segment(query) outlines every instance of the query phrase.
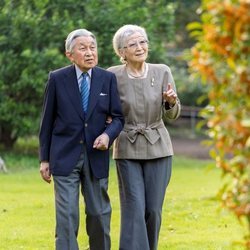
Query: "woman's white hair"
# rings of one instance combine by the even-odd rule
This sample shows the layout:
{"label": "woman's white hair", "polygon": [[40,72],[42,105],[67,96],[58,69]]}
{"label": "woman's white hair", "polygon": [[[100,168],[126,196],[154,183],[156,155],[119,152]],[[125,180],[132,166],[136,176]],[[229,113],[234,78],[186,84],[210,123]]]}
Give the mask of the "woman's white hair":
{"label": "woman's white hair", "polygon": [[137,25],[128,24],[121,27],[117,30],[113,38],[113,48],[115,52],[120,58],[122,63],[125,63],[125,58],[121,58],[120,51],[120,49],[123,49],[126,44],[128,37],[132,35],[137,32],[139,33],[148,41],[147,33],[146,32],[144,28]]}

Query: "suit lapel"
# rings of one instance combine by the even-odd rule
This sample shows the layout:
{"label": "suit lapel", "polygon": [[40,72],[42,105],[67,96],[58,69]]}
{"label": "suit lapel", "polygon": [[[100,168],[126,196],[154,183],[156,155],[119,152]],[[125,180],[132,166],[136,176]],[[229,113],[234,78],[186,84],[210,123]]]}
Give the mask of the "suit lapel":
{"label": "suit lapel", "polygon": [[102,86],[104,82],[103,79],[103,77],[100,71],[97,67],[94,67],[92,71],[91,84],[91,86],[89,100],[88,108],[86,116],[86,120],[88,119],[93,111],[96,104],[98,100],[100,92],[101,92]]}
{"label": "suit lapel", "polygon": [[84,114],[81,103],[81,98],[77,79],[74,65],[73,65],[70,67],[68,72],[64,72],[66,73],[64,83],[65,88],[68,95],[73,105],[77,111],[80,117],[84,120]]}

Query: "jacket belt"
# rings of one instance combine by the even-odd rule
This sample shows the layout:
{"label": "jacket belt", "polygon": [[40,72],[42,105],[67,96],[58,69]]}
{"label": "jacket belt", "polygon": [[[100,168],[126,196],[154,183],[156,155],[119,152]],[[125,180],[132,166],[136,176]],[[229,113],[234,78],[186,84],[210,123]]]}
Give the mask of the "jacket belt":
{"label": "jacket belt", "polygon": [[140,124],[140,123],[136,125],[130,124],[125,124],[123,131],[127,132],[127,137],[130,142],[133,143],[136,141],[138,134],[145,136],[145,138],[153,145],[160,137],[160,133],[159,135],[158,129],[165,127],[165,126],[162,120],[153,123],[146,127],[146,125],[144,124]]}

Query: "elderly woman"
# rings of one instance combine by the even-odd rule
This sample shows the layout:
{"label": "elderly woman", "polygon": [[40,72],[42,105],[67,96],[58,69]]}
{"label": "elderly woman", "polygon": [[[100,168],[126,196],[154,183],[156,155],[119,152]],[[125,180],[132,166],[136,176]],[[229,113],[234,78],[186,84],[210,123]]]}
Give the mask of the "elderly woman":
{"label": "elderly woman", "polygon": [[180,103],[176,93],[174,81],[170,70],[168,66],[161,64],[151,64],[146,62],[148,55],[148,46],[149,42],[146,32],[142,27],[135,25],[124,25],[115,34],[113,40],[113,46],[116,53],[124,64],[108,68],[116,75],[118,83],[118,89],[122,105],[123,112],[125,119],[125,125],[123,130],[115,141],[113,155],[116,162],[118,176],[121,208],[121,222],[120,249],[125,250],[153,250],[157,249],[161,220],[162,207],[166,190],[171,177],[172,159],[173,151],[170,137],[162,119],[163,114],[170,119],[176,119],[180,113]]}

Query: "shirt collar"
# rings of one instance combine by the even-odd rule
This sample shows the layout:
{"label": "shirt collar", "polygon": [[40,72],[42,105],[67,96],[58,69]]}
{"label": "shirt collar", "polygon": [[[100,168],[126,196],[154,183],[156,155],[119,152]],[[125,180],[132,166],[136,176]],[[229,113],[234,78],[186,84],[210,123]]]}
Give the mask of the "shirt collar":
{"label": "shirt collar", "polygon": [[[83,71],[81,70],[80,69],[77,65],[75,65],[76,73],[78,81],[80,77],[81,78]],[[92,72],[92,68],[87,71],[89,77],[91,78]]]}

